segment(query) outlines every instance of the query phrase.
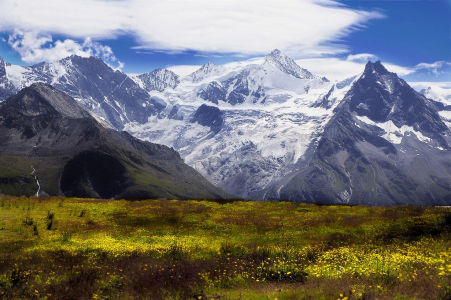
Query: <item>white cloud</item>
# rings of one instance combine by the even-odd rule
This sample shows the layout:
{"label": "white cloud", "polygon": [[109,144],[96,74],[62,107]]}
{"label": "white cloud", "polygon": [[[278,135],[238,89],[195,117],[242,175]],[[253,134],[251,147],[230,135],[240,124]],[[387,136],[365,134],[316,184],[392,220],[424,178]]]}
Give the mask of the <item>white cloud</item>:
{"label": "white cloud", "polygon": [[409,80],[408,84],[413,88],[418,91],[420,91],[429,87],[438,87],[442,89],[451,89],[451,82],[410,82]]}
{"label": "white cloud", "polygon": [[442,74],[445,72],[438,70],[444,66],[451,66],[451,63],[449,63],[445,61],[436,61],[438,62],[430,63],[421,63],[416,66],[416,69],[419,70],[425,69],[431,72],[437,77],[441,74]]}
{"label": "white cloud", "polygon": [[430,69],[428,70],[437,69],[442,67],[445,65],[450,65],[451,67],[451,63],[449,63],[445,61],[436,61],[438,62],[430,63],[421,63],[416,66],[417,69]]}
{"label": "white cloud", "polygon": [[99,0],[20,0],[2,0],[2,8],[0,12],[0,30],[12,32],[16,28],[26,32],[31,30],[45,33],[62,35],[77,39],[93,38],[98,39],[114,38],[121,34],[133,36],[140,44],[139,49],[144,50],[182,51],[191,50],[201,52],[246,55],[264,55],[277,47],[292,57],[309,57],[328,54],[346,53],[348,48],[340,43],[341,39],[353,31],[365,25],[369,20],[384,17],[378,12],[370,12],[350,9],[332,0],[287,0],[282,2],[274,0],[211,0],[207,1],[193,0],[176,1],[172,0],[123,0],[119,1]]}
{"label": "white cloud", "polygon": [[386,67],[388,71],[393,72],[400,76],[404,76],[412,74],[417,71],[416,70],[415,68],[401,66],[389,63],[386,63],[382,62],[382,64]]}
{"label": "white cloud", "polygon": [[365,63],[369,61],[375,61],[380,59],[376,56],[377,55],[367,53],[363,53],[361,54],[351,55],[353,54],[348,55],[347,59],[345,60],[349,61],[361,63]]}
{"label": "white cloud", "polygon": [[176,65],[178,66],[173,66],[167,67],[167,69],[182,77],[186,76],[196,71],[203,66],[199,65]]}
{"label": "white cloud", "polygon": [[85,57],[95,55],[101,58],[107,63],[114,63],[118,65],[114,69],[122,69],[124,65],[122,62],[118,61],[110,47],[101,44],[97,42],[92,41],[91,38],[86,38],[82,44],[70,39],[66,39],[63,41],[58,40],[54,42],[52,36],[48,34],[40,34],[36,32],[15,30],[14,33],[9,36],[8,42],[10,46],[20,54],[23,61],[29,63],[34,63],[44,61],[53,62],[69,56],[73,54]]}
{"label": "white cloud", "polygon": [[16,28],[25,31],[36,31],[49,33],[66,35],[73,38],[84,39],[87,37],[96,38],[112,38],[116,36],[117,32],[125,27],[126,11],[125,1],[91,0],[42,0],[38,1],[30,0],[2,0],[2,8],[0,12],[0,30],[12,31]]}
{"label": "white cloud", "polygon": [[[334,58],[313,58],[296,60],[296,63],[300,66],[307,69],[316,75],[325,76],[332,81],[338,80],[339,81],[353,76],[362,73],[366,64],[369,60],[373,61],[378,59],[376,55],[364,53],[364,54],[349,55],[346,59]],[[415,72],[415,69],[384,62],[381,63],[391,72],[397,73],[400,76],[404,76]]]}
{"label": "white cloud", "polygon": [[295,61],[298,65],[304,68],[317,75],[324,76],[332,81],[345,79],[363,72],[365,64],[363,63],[358,63],[337,58],[313,58],[309,59],[300,59]]}

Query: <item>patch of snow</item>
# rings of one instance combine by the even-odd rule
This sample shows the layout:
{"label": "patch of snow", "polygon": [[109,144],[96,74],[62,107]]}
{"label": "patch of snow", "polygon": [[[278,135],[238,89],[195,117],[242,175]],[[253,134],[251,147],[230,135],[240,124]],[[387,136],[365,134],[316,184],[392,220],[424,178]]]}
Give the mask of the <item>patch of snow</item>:
{"label": "patch of snow", "polygon": [[61,77],[62,77],[67,74],[67,72],[65,66],[58,62],[53,62],[55,63],[49,64],[49,74],[51,74],[52,78],[51,85],[53,85],[59,82]]}
{"label": "patch of snow", "polygon": [[24,86],[22,83],[26,73],[29,72],[28,68],[20,66],[14,65],[6,65],[5,70],[6,68],[6,73],[7,77],[12,83],[15,87],[19,89],[23,87]]}
{"label": "patch of snow", "polygon": [[423,142],[429,142],[432,140],[425,136],[419,131],[414,130],[414,128],[410,126],[404,125],[400,128],[395,125],[391,120],[383,123],[378,123],[371,120],[365,116],[358,116],[354,116],[361,121],[365,123],[370,125],[379,127],[385,131],[385,134],[381,136],[390,142],[394,144],[400,144],[402,140],[405,136],[410,136],[411,133],[415,135],[417,139]]}
{"label": "patch of snow", "polygon": [[451,89],[449,88],[444,88],[434,85],[433,85],[425,89],[421,90],[421,93],[427,98],[431,99],[435,101],[440,102],[446,105],[451,105]]}
{"label": "patch of snow", "polygon": [[439,114],[442,119],[442,120],[445,124],[451,131],[451,111],[440,111]]}

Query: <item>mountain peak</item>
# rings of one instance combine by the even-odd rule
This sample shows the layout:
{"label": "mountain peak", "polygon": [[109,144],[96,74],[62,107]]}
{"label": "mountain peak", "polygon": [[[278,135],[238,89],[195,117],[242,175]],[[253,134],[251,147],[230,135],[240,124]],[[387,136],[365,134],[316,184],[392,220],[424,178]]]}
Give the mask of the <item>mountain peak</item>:
{"label": "mountain peak", "polygon": [[89,57],[73,54],[70,56],[59,60],[59,62],[70,61],[74,63],[94,63],[98,64],[107,65],[100,57],[93,55],[89,56]]}
{"label": "mountain peak", "polygon": [[73,98],[49,85],[39,82],[23,89],[16,95],[10,98],[6,101],[7,105],[12,105],[16,110],[20,110],[21,114],[30,116],[45,115],[51,111],[56,112],[66,117],[74,119],[83,118],[91,118],[91,114],[75,100]]}
{"label": "mountain peak", "polygon": [[293,60],[277,49],[275,49],[265,57],[265,63],[271,64],[278,69],[283,72],[293,76],[300,79],[313,79],[318,77],[307,70],[302,68],[296,64]]}
{"label": "mountain peak", "polygon": [[275,49],[269,53],[265,58],[265,61],[272,62],[272,63],[287,64],[294,63],[294,61],[292,60],[278,49]]}
{"label": "mountain peak", "polygon": [[279,49],[275,49],[266,56],[278,57],[281,56],[285,56],[286,58],[286,55],[282,53]]}
{"label": "mountain peak", "polygon": [[156,90],[160,92],[164,91],[168,87],[175,89],[180,82],[179,78],[180,77],[173,72],[169,70],[165,69],[156,69],[151,72],[140,75],[136,77],[139,79],[138,84],[146,90],[149,91]]}
{"label": "mountain peak", "polygon": [[207,73],[214,69],[218,66],[213,63],[209,62],[208,63],[203,65],[199,70],[203,70],[206,74]]}
{"label": "mountain peak", "polygon": [[203,80],[211,75],[217,75],[223,71],[223,68],[220,66],[218,66],[213,63],[209,62],[201,67],[201,68],[187,76],[194,82],[199,82]]}
{"label": "mountain peak", "polygon": [[380,61],[373,62],[369,61],[368,62],[365,67],[364,73],[368,74],[369,73],[377,73],[381,75],[391,74],[390,73],[385,67],[384,67]]}

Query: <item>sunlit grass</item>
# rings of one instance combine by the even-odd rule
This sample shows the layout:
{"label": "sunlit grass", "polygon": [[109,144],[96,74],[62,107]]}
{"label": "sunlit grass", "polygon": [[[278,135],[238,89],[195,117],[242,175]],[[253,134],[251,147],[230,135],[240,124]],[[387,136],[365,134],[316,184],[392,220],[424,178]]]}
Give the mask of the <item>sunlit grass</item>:
{"label": "sunlit grass", "polygon": [[451,228],[451,210],[446,208],[402,207],[379,208],[375,207],[321,206],[280,202],[232,202],[222,204],[210,201],[174,201],[168,200],[126,201],[66,198],[28,198],[0,197],[0,298],[11,299],[23,298],[52,299],[273,299],[449,299],[451,295],[451,244],[449,240]]}

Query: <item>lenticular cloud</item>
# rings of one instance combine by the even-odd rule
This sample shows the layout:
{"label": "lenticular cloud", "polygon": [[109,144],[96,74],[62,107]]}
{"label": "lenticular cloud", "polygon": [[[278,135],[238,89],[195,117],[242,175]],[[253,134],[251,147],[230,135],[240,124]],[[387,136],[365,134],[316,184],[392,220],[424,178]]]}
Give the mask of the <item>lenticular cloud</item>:
{"label": "lenticular cloud", "polygon": [[[330,0],[296,0],[288,1],[250,0],[221,0],[203,1],[189,0],[181,1],[159,0],[152,1],[138,0],[109,1],[103,0],[90,0],[68,1],[60,0],[24,1],[4,0],[0,14],[0,31],[12,32],[16,29],[26,32],[46,33],[39,37],[44,39],[29,46],[37,46],[36,53],[24,52],[24,59],[30,59],[37,55],[44,55],[43,46],[47,45],[49,34],[61,35],[74,40],[85,40],[88,36],[94,40],[110,39],[126,35],[136,40],[140,46],[136,48],[169,51],[184,51],[189,50],[208,53],[233,53],[239,55],[258,55],[267,53],[276,48],[280,48],[289,54],[304,55],[333,54],[347,52],[346,46],[337,44],[340,40],[358,27],[366,24],[369,20],[383,17],[380,13],[349,9],[345,6]],[[58,44],[52,44],[53,48],[59,47],[62,52],[75,47],[68,39]]]}

